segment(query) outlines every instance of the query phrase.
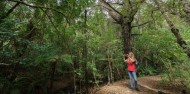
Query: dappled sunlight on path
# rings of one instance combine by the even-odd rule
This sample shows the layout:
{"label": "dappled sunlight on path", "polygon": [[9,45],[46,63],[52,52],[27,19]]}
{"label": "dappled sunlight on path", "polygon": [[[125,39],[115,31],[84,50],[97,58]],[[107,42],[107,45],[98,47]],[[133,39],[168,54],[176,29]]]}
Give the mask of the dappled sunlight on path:
{"label": "dappled sunlight on path", "polygon": [[129,87],[129,80],[122,80],[115,82],[114,83],[109,85],[105,85],[101,87],[100,88],[99,90],[94,93],[97,94],[179,94],[180,92],[179,90],[178,92],[174,91],[165,89],[162,88],[160,84],[161,78],[160,76],[150,76],[146,77],[143,77],[138,79],[138,82],[140,91],[131,90]]}

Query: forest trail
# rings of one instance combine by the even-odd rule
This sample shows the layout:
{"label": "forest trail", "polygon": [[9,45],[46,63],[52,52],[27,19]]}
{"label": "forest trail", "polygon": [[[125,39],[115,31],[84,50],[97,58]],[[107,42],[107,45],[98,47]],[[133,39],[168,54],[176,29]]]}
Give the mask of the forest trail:
{"label": "forest trail", "polygon": [[129,87],[129,80],[123,80],[117,81],[109,85],[105,85],[100,87],[100,89],[95,91],[94,94],[181,94],[181,88],[167,87],[165,87],[161,86],[160,81],[161,81],[161,77],[159,76],[150,76],[146,77],[138,78],[138,83],[140,91],[131,90]]}

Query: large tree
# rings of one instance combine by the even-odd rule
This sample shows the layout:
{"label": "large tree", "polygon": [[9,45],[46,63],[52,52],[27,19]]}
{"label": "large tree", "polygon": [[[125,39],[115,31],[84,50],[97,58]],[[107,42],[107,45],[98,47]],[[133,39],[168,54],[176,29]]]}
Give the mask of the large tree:
{"label": "large tree", "polygon": [[[132,24],[134,20],[135,16],[139,9],[141,5],[145,0],[124,0],[121,2],[113,0],[113,2],[108,2],[105,0],[99,0],[100,2],[99,4],[105,9],[106,9],[108,13],[116,22],[116,23],[120,25],[122,29],[122,33],[123,47],[124,54],[126,54],[132,50],[132,46],[131,42],[132,38],[131,36],[132,32],[132,28],[133,28]],[[118,6],[122,8],[120,12],[118,8],[118,10],[111,5],[113,4],[117,4],[121,6]]]}

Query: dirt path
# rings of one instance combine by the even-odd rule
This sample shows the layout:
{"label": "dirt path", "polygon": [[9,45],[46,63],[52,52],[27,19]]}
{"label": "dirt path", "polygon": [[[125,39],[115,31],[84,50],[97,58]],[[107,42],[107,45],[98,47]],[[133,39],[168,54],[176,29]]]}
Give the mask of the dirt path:
{"label": "dirt path", "polygon": [[168,88],[164,88],[160,85],[161,77],[159,76],[148,76],[150,77],[146,77],[138,78],[138,81],[140,92],[139,91],[131,90],[129,87],[129,80],[121,80],[113,83],[113,84],[101,86],[100,89],[95,91],[94,93],[97,94],[181,94],[180,89],[176,90],[178,89]]}

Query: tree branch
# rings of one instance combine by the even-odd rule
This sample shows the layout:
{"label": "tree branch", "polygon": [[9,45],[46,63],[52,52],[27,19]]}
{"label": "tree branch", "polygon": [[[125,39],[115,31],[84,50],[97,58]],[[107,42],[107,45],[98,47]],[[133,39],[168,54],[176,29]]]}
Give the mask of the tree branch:
{"label": "tree branch", "polygon": [[133,9],[133,8],[132,4],[130,0],[128,0],[128,3],[131,9]]}
{"label": "tree branch", "polygon": [[190,14],[190,5],[188,0],[181,0],[184,8],[183,7],[184,12],[188,14],[189,12]]}
{"label": "tree branch", "polygon": [[167,23],[171,30],[171,31],[174,35],[176,39],[176,40],[180,47],[182,47],[185,52],[188,56],[190,59],[190,49],[187,44],[186,42],[182,37],[179,32],[179,30],[180,29],[176,28],[175,24],[171,21],[169,17],[166,13],[164,9],[161,5],[162,5],[162,2],[157,1],[159,0],[154,0],[155,3],[158,7],[160,11]]}
{"label": "tree branch", "polygon": [[14,0],[9,0],[7,1],[16,2],[30,7],[37,8],[45,9],[52,10],[61,14],[64,16],[67,22],[68,24],[69,22],[65,14],[58,10],[54,8],[50,7],[46,7],[39,5],[35,5],[26,3],[22,1]]}
{"label": "tree branch", "polygon": [[[50,21],[50,22],[53,26],[58,33],[59,31],[58,29],[51,18],[46,12],[45,10],[41,9],[45,14]],[[70,55],[71,53],[71,50],[68,43],[67,42],[65,43],[68,48]],[[63,37],[63,40],[66,41],[65,37]],[[73,57],[71,54],[71,58]],[[69,24],[69,23],[68,22],[68,24]]]}
{"label": "tree branch", "polygon": [[121,13],[114,8],[107,2],[104,0],[100,0],[100,2],[102,2],[108,5],[109,7],[120,15],[123,15]]}
{"label": "tree branch", "polygon": [[107,9],[107,11],[112,18],[118,23],[120,23],[118,24],[122,23],[122,14],[114,8],[108,3],[104,0],[99,0],[99,5],[106,9]]}
{"label": "tree branch", "polygon": [[141,35],[143,34],[132,34],[130,35],[135,36]]}
{"label": "tree branch", "polygon": [[114,2],[108,2],[107,3],[111,4],[122,5],[120,6],[124,5],[124,3]]}
{"label": "tree branch", "polygon": [[45,14],[50,21],[50,22],[56,30],[56,31],[60,31],[56,28],[56,26],[51,18],[46,12],[45,10],[41,9]]}
{"label": "tree branch", "polygon": [[183,5],[183,11],[184,11],[186,15],[185,18],[188,24],[190,24],[190,5],[189,0],[181,0]]}
{"label": "tree branch", "polygon": [[132,22],[134,19],[134,17],[138,11],[140,7],[140,5],[138,4],[144,3],[145,0],[142,0],[135,3],[137,5],[134,5],[134,2],[133,4],[131,0],[128,0],[129,8],[129,15],[130,13],[129,17],[130,16],[128,20],[128,22]]}
{"label": "tree branch", "polygon": [[137,27],[142,26],[149,23],[151,21],[147,21],[147,22],[140,24],[136,26],[131,26],[133,27]]}
{"label": "tree branch", "polygon": [[0,63],[0,66],[10,66],[10,64],[4,63]]}
{"label": "tree branch", "polygon": [[6,14],[0,17],[0,20],[4,19],[10,15],[8,14],[11,14],[16,7],[21,3],[19,2],[17,2]]}

